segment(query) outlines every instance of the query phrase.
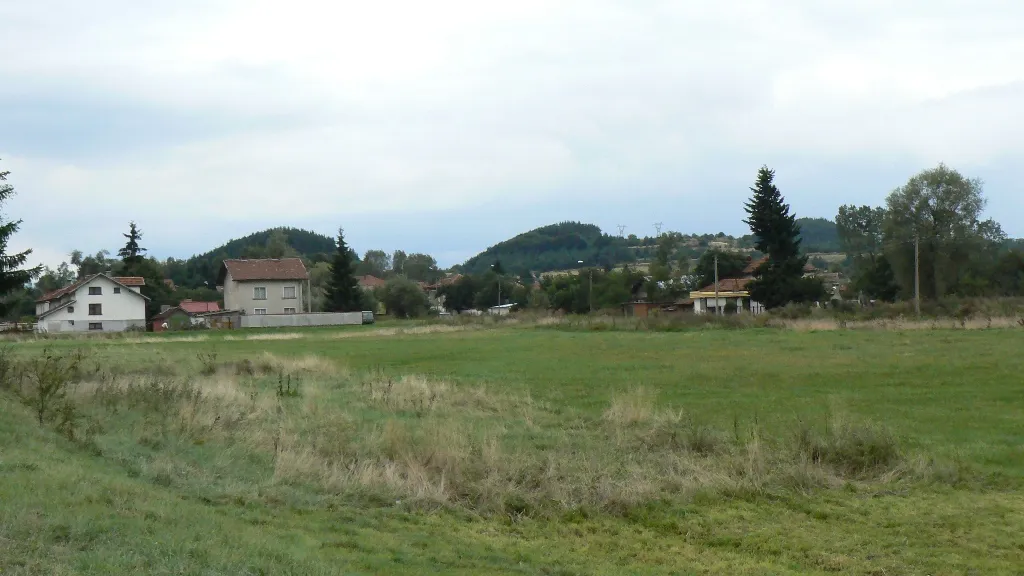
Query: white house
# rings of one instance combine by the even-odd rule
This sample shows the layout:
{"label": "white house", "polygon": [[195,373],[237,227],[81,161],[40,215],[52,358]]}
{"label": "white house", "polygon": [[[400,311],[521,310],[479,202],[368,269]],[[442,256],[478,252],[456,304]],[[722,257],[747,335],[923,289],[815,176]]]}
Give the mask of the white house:
{"label": "white house", "polygon": [[713,284],[696,291],[691,291],[690,296],[694,304],[694,312],[698,314],[712,313],[719,314],[731,308],[736,312],[747,311],[756,315],[766,311],[763,305],[751,299],[747,287],[753,278],[742,278],[740,279],[726,279],[720,280],[717,286]]}
{"label": "white house", "polygon": [[36,302],[37,332],[103,332],[122,331],[133,328],[145,329],[147,298],[141,294],[141,287],[146,284],[142,277],[113,277],[102,273],[88,276],[67,287],[46,294]]}

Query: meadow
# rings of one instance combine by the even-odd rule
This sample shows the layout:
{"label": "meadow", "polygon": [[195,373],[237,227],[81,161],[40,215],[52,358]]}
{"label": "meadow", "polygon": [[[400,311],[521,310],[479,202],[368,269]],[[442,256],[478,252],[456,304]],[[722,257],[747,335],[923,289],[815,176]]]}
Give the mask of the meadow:
{"label": "meadow", "polygon": [[[709,326],[663,332],[591,324],[399,325],[273,332],[203,332],[86,339],[23,339],[0,343],[0,574],[783,574],[1021,574],[1024,564],[1024,326],[989,321],[972,329],[956,324],[721,329]],[[40,406],[40,391],[61,378],[69,383]]]}

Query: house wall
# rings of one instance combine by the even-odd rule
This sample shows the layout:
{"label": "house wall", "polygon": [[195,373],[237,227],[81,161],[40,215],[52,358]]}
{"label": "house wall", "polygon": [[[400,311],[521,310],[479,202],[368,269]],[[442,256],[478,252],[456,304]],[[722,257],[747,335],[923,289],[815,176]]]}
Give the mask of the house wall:
{"label": "house wall", "polygon": [[[131,328],[146,327],[146,300],[134,290],[122,287],[103,276],[98,276],[89,282],[80,286],[75,292],[60,300],[75,300],[74,304],[40,320],[37,325],[37,331],[90,332],[89,325],[93,323],[100,323],[104,332],[121,331]],[[101,304],[101,315],[89,315],[89,304]],[[89,295],[89,287],[101,287],[102,295]],[[120,288],[121,294],[114,294],[114,288]]]}
{"label": "house wall", "polygon": [[[224,296],[225,310],[244,310],[247,315],[254,315],[257,308],[266,309],[266,314],[285,314],[285,308],[294,308],[296,313],[303,313],[304,291],[305,280],[282,280],[236,281],[228,273],[224,282]],[[255,287],[265,287],[267,292],[267,300],[257,300],[253,298]],[[296,299],[284,299],[283,295],[285,286],[295,287]]]}

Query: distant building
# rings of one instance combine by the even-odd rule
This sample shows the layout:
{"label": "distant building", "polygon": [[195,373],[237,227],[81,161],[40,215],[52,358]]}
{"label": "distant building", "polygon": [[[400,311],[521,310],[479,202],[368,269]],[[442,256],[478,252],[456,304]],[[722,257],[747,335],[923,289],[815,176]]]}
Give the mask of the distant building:
{"label": "distant building", "polygon": [[205,316],[212,313],[222,312],[218,302],[198,302],[190,300],[183,300],[177,307],[165,306],[163,310],[151,319],[152,331],[157,332],[167,330],[182,329],[193,325],[208,324]]}
{"label": "distant building", "polygon": [[747,287],[754,278],[735,278],[719,280],[718,285],[712,284],[701,289],[690,293],[690,298],[693,302],[694,312],[698,314],[711,313],[720,313],[730,310],[735,312],[748,311],[754,314],[759,314],[765,311],[764,305],[751,300]]}
{"label": "distant building", "polygon": [[223,286],[225,309],[242,311],[245,315],[295,314],[303,311],[303,293],[309,274],[300,258],[285,258],[281,259],[224,260],[219,273],[218,284]]}
{"label": "distant building", "polygon": [[69,332],[107,332],[146,328],[146,303],[149,299],[141,294],[141,287],[146,284],[142,277],[114,277],[101,273],[87,276],[64,288],[46,294],[36,301],[37,331],[50,333]]}
{"label": "distant building", "polygon": [[366,275],[358,277],[358,283],[359,287],[365,290],[372,290],[376,288],[383,287],[386,283],[386,281],[377,277],[370,275]]}

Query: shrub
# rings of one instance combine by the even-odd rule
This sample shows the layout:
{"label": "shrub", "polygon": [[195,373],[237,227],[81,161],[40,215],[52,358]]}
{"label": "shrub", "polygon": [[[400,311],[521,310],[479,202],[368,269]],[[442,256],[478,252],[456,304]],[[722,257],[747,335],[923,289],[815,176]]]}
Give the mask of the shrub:
{"label": "shrub", "polygon": [[827,464],[840,473],[855,476],[867,476],[891,469],[900,461],[900,450],[895,437],[887,430],[876,425],[866,424],[854,424],[835,418],[822,435],[818,435],[808,426],[801,422],[798,429],[796,445],[800,456],[817,464]]}
{"label": "shrub", "polygon": [[74,407],[62,407],[62,404],[69,402],[67,395],[69,388],[81,380],[84,355],[80,350],[69,354],[56,353],[47,348],[40,356],[27,362],[24,367],[24,374],[29,386],[21,392],[22,399],[34,409],[40,425],[44,424],[47,419],[58,408],[63,416],[62,426],[74,424]]}

